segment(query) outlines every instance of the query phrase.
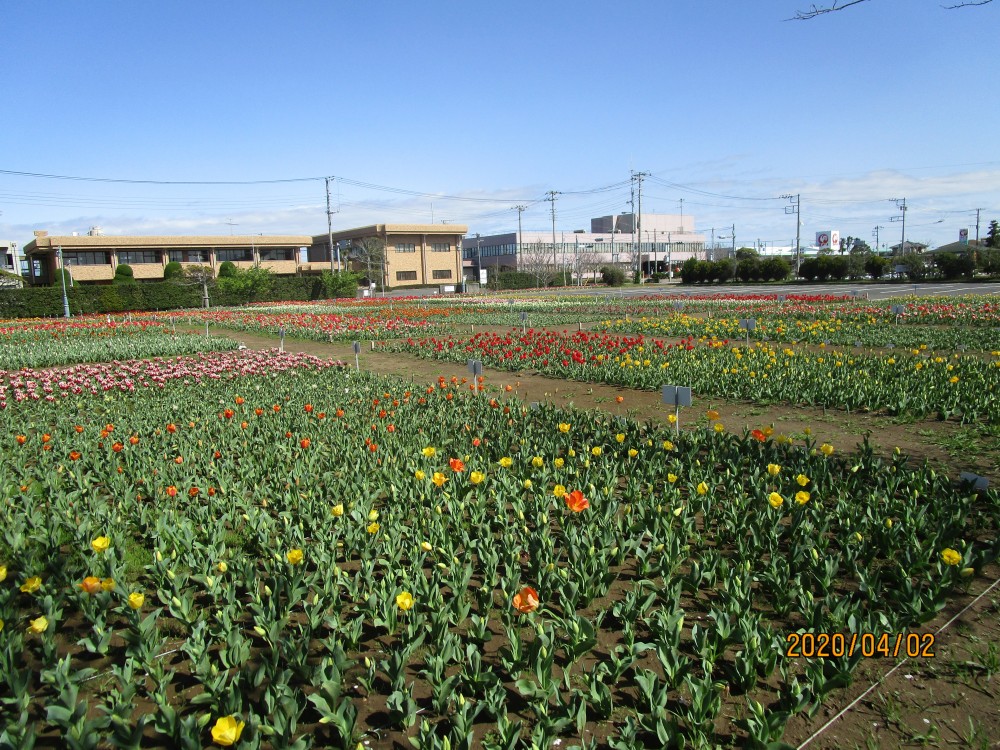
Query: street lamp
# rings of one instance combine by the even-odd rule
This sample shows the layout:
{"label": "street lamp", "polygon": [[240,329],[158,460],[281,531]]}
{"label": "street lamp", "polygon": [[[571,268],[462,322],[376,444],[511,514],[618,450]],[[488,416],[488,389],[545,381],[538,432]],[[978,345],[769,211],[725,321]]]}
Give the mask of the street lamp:
{"label": "street lamp", "polygon": [[64,268],[62,248],[58,245],[56,253],[59,261],[59,267],[62,284],[62,294],[64,313],[64,318],[70,318],[70,311],[68,301],[65,277],[66,273]]}

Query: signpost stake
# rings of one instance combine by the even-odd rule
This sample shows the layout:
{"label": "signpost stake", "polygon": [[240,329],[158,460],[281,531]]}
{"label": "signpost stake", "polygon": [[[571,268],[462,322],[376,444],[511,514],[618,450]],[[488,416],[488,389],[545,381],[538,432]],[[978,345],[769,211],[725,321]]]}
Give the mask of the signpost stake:
{"label": "signpost stake", "polygon": [[359,373],[360,371],[359,356],[361,348],[360,342],[356,341],[353,344],[353,351],[355,356],[356,364],[356,368]]}
{"label": "signpost stake", "polygon": [[279,326],[279,337],[280,341],[279,346],[279,351],[284,354],[284,348],[285,330],[283,326]]}

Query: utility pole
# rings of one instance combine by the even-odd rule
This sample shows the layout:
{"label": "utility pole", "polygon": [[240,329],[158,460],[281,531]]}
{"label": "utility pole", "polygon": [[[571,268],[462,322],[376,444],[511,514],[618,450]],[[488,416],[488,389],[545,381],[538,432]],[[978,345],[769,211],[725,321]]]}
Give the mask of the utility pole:
{"label": "utility pole", "polygon": [[680,205],[680,225],[679,229],[682,233],[684,230],[683,220],[684,216],[684,199],[680,197],[679,201]]}
{"label": "utility pole", "polygon": [[875,254],[878,255],[879,253],[879,233],[881,229],[884,229],[884,227],[880,225],[876,225],[873,230],[873,237],[875,240]]}
{"label": "utility pole", "polygon": [[901,217],[891,217],[889,221],[902,221],[902,229],[900,249],[900,256],[904,255],[906,250],[905,233],[905,219],[907,207],[905,198],[899,199],[889,199],[895,203],[901,212]]}
{"label": "utility pole", "polygon": [[639,284],[643,283],[642,265],[641,238],[642,234],[641,225],[642,208],[641,207],[642,181],[644,177],[648,176],[648,173],[642,172],[635,172],[632,177],[637,183],[638,207],[638,211],[635,218],[637,222],[636,226],[636,230],[639,241],[639,252],[637,256],[637,263],[636,268],[639,278]]}
{"label": "utility pole", "polygon": [[800,248],[801,244],[800,239],[801,224],[800,213],[800,194],[796,194],[794,197],[790,194],[786,194],[779,197],[788,199],[793,205],[786,206],[784,210],[786,214],[792,214],[796,216],[795,264],[795,275],[799,275],[801,260]]}
{"label": "utility pole", "polygon": [[553,267],[554,273],[558,268],[558,263],[556,253],[555,211],[555,199],[558,192],[550,189],[546,194],[551,205],[552,238],[553,252]]}
{"label": "utility pole", "polygon": [[673,276],[672,261],[672,233],[668,230],[667,253],[668,275],[668,279],[672,280]]}
{"label": "utility pole", "polygon": [[[332,236],[332,217],[330,198],[330,183],[331,177],[325,177],[326,195],[326,211],[328,223],[328,237],[330,257],[331,272],[334,272],[334,250]],[[341,267],[339,249],[339,244],[336,250],[336,271],[340,273]]]}
{"label": "utility pole", "polygon": [[707,254],[706,260],[710,261],[714,260],[715,238],[715,230],[713,226],[711,229],[711,239],[712,237],[711,246],[711,250]]}
{"label": "utility pole", "polygon": [[517,205],[512,208],[518,212],[518,231],[517,246],[515,256],[515,271],[518,270],[521,253],[522,237],[522,214],[527,209],[527,205]]}
{"label": "utility pole", "polygon": [[980,237],[980,213],[982,209],[978,208],[975,209],[976,213],[976,238],[975,236],[977,246],[979,245]]}
{"label": "utility pole", "polygon": [[482,276],[481,255],[481,237],[480,233],[476,233],[477,249],[477,281],[480,281]]}

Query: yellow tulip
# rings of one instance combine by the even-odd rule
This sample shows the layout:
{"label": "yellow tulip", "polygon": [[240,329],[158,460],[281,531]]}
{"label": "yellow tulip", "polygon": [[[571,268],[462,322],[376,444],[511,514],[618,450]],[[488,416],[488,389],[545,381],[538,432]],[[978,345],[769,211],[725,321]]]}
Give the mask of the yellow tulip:
{"label": "yellow tulip", "polygon": [[41,585],[41,578],[36,576],[37,577],[29,577],[20,588],[20,591],[24,593],[33,593],[39,589]]}
{"label": "yellow tulip", "polygon": [[421,550],[426,553],[431,552],[433,548],[431,544],[427,541],[423,541],[420,545]]}
{"label": "yellow tulip", "polygon": [[42,616],[30,621],[30,630],[35,633],[38,634],[44,633],[49,627],[49,622],[45,616]]}
{"label": "yellow tulip", "polygon": [[768,464],[767,469],[768,474],[773,477],[778,475],[782,469],[779,465],[771,463],[772,464]]}
{"label": "yellow tulip", "polygon": [[344,515],[344,508],[343,504],[339,504],[332,506],[331,511],[332,515],[336,517],[340,517]]}
{"label": "yellow tulip", "polygon": [[378,532],[380,528],[380,526],[377,522],[373,522],[366,527],[366,531],[370,534],[374,534]]}
{"label": "yellow tulip", "polygon": [[768,501],[772,508],[778,509],[783,504],[784,500],[780,494],[776,492],[771,492],[768,498]]}
{"label": "yellow tulip", "polygon": [[803,491],[798,491],[795,496],[795,502],[800,505],[804,505],[809,501],[811,496],[809,492]]}
{"label": "yellow tulip", "polygon": [[697,486],[696,490],[698,495],[704,495],[708,493],[709,487],[705,482],[700,482]]}
{"label": "yellow tulip", "polygon": [[286,559],[290,565],[300,565],[303,561],[304,555],[302,549],[291,549],[286,554]]}
{"label": "yellow tulip", "polygon": [[425,480],[426,476],[425,472],[421,470],[414,471],[414,478],[419,481]]}
{"label": "yellow tulip", "polygon": [[499,465],[504,468],[510,468],[513,462],[510,457],[504,456],[499,461]]}
{"label": "yellow tulip", "polygon": [[443,473],[439,472],[434,472],[432,477],[432,481],[437,487],[441,487],[447,481],[447,477]]}
{"label": "yellow tulip", "polygon": [[942,560],[946,565],[955,566],[962,562],[962,554],[951,548],[947,548],[942,551],[941,556]]}
{"label": "yellow tulip", "polygon": [[213,741],[217,744],[224,746],[232,746],[238,741],[245,726],[245,722],[236,720],[235,716],[227,716],[225,717],[220,717],[216,722],[211,731]]}
{"label": "yellow tulip", "polygon": [[129,607],[134,610],[138,610],[142,608],[145,598],[143,594],[138,592],[134,592],[129,595],[128,602]]}
{"label": "yellow tulip", "polygon": [[413,595],[405,591],[396,596],[396,603],[398,608],[403,611],[409,611],[414,605],[415,601]]}
{"label": "yellow tulip", "polygon": [[553,488],[553,493],[556,498],[561,498],[566,495],[567,490],[564,485],[558,484]]}
{"label": "yellow tulip", "polygon": [[469,480],[472,484],[476,485],[482,482],[485,478],[485,473],[477,471],[470,472]]}
{"label": "yellow tulip", "polygon": [[99,554],[105,552],[110,546],[110,539],[106,536],[99,536],[91,541],[91,546],[95,553]]}
{"label": "yellow tulip", "polygon": [[7,566],[4,564],[0,564],[0,582],[2,582],[6,579],[7,575]]}
{"label": "yellow tulip", "polygon": [[422,449],[422,453],[424,457],[429,458],[433,457],[436,453],[436,448],[429,446]]}

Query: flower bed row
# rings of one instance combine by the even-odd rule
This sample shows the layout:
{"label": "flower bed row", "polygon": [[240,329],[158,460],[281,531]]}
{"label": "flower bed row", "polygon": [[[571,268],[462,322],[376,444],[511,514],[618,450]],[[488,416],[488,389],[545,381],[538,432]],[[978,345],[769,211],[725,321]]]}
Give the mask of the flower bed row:
{"label": "flower bed row", "polygon": [[526,408],[492,398],[476,383],[451,378],[423,388],[339,369],[333,363],[274,356],[208,371],[192,363],[161,387],[80,393],[76,401],[23,400],[0,413],[0,524],[0,701],[0,732],[13,747],[36,740],[55,745],[303,747],[353,748],[364,738],[385,747],[411,739],[421,747],[548,747],[560,736],[614,748],[718,744],[763,745],[780,739],[789,716],[815,713],[831,690],[849,683],[862,654],[803,659],[785,657],[787,633],[914,632],[999,552],[1000,500],[994,492],[981,496],[899,456],[886,463],[865,447],[850,455],[833,446],[779,444],[763,429],[739,436],[720,428],[681,435],[600,414]]}

